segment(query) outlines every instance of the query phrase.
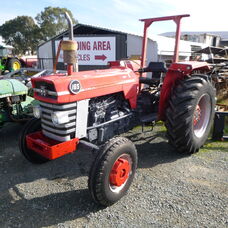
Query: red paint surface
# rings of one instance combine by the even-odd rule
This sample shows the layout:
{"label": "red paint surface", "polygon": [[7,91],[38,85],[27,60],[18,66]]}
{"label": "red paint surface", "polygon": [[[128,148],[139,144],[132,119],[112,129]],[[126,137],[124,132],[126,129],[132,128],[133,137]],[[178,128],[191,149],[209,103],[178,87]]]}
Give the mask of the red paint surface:
{"label": "red paint surface", "polygon": [[[45,97],[41,96],[35,92],[34,97],[39,100],[46,102],[53,103],[68,103],[91,98],[105,95],[118,92],[123,92],[125,97],[129,102],[132,108],[136,108],[136,103],[138,91],[139,79],[139,74],[134,72],[132,69],[136,70],[136,65],[134,62],[131,66],[130,61],[127,61],[125,66],[120,66],[120,63],[116,63],[116,66],[111,66],[111,69],[102,70],[98,70],[77,72],[73,72],[71,76],[67,76],[62,74],[58,74],[44,77],[36,78],[32,78],[33,89],[35,86],[35,81],[44,81],[48,83],[53,84],[56,90],[60,95],[56,99],[52,99]],[[72,80],[77,80],[80,82],[81,88],[80,92],[76,95],[69,92],[69,85]]]}
{"label": "red paint surface", "polygon": [[19,59],[21,63],[22,62],[25,66],[26,67],[27,67],[31,68],[37,66],[38,60],[36,57],[32,57],[30,58],[25,56],[23,57],[22,57]]}
{"label": "red paint surface", "polygon": [[52,160],[62,156],[73,152],[76,150],[79,139],[75,138],[66,142],[59,142],[55,140],[49,138],[43,135],[41,131],[33,133],[27,135],[26,138],[26,142],[28,149],[30,149],[36,152],[42,156],[50,160]]}
{"label": "red paint surface", "polygon": [[114,164],[110,173],[110,177],[109,177],[111,185],[118,186],[118,187],[124,184],[128,178],[131,170],[131,166],[128,161],[128,160],[121,158],[119,158]]}

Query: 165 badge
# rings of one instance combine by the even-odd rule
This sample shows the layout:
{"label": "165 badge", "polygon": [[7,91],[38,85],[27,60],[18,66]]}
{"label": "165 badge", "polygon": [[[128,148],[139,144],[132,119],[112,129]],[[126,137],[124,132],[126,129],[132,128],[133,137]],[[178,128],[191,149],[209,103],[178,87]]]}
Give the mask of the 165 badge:
{"label": "165 badge", "polygon": [[71,93],[76,94],[80,92],[81,87],[80,82],[76,80],[72,80],[69,85],[69,89]]}

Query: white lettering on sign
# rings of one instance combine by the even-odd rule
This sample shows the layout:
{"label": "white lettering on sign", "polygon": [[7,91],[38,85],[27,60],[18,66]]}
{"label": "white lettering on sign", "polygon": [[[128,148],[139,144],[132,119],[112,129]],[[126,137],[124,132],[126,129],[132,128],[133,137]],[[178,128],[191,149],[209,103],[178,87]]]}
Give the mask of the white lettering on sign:
{"label": "white lettering on sign", "polygon": [[[78,61],[79,65],[106,65],[110,61],[115,61],[116,59],[116,44],[115,37],[75,37],[77,38],[73,38],[77,41],[78,48],[77,49],[77,53]],[[63,54],[61,50],[58,62],[63,62]],[[56,52],[57,52],[59,41],[56,41]],[[64,38],[65,41],[68,38]]]}

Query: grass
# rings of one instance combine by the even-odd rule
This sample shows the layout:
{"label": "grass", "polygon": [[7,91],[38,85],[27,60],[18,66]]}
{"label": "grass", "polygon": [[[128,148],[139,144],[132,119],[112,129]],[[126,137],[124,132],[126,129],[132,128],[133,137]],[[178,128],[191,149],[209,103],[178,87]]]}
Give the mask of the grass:
{"label": "grass", "polygon": [[200,152],[208,152],[213,150],[218,151],[224,152],[228,152],[228,142],[226,141],[216,141],[208,140],[205,144],[200,150]]}
{"label": "grass", "polygon": [[226,100],[222,100],[219,102],[218,103],[223,105],[227,105],[228,107],[228,99],[224,99]]}
{"label": "grass", "polygon": [[219,97],[217,101],[218,104],[227,105],[228,105],[228,97],[223,98],[225,97]]}
{"label": "grass", "polygon": [[[227,152],[228,154],[228,141],[214,141],[210,139],[208,139],[206,143],[204,145],[200,150],[199,152],[203,152],[216,151]],[[163,122],[160,121],[155,125],[159,126],[159,132],[166,132],[166,127],[165,127]],[[225,134],[226,136],[228,132],[228,118],[226,118],[226,125],[224,130]]]}
{"label": "grass", "polygon": [[[206,143],[204,145],[200,150],[199,152],[205,152],[216,151],[227,152],[228,154],[228,141],[214,141],[210,139],[208,139]],[[156,126],[155,130],[160,136],[160,134],[165,136],[166,128],[163,122],[162,121],[158,121],[155,126]],[[225,119],[226,123],[224,131],[224,135],[228,135],[228,118]],[[146,131],[151,129],[151,126],[145,126],[144,129]],[[141,129],[141,126],[137,126],[133,129],[136,130],[137,128],[137,130]]]}
{"label": "grass", "polygon": [[159,131],[162,132],[166,132],[166,128],[164,124],[164,122],[160,121],[159,121],[155,124],[159,127]]}
{"label": "grass", "polygon": [[[156,131],[162,132],[166,132],[166,127],[165,127],[163,122],[162,121],[158,121],[157,123],[156,121],[155,128],[156,126]],[[145,125],[144,128],[144,130],[149,131],[151,128],[151,126],[147,125]],[[140,125],[136,126],[135,126],[133,130],[137,130],[142,129],[142,126]]]}
{"label": "grass", "polygon": [[228,117],[225,118],[225,123],[224,134],[227,135],[228,135]]}
{"label": "grass", "polygon": [[219,104],[228,105],[228,98],[227,87],[224,91],[224,89],[219,91],[217,95],[217,103]]}
{"label": "grass", "polygon": [[[217,104],[227,105],[228,107],[228,92],[226,91],[225,93],[221,91],[221,93],[219,93],[218,97]],[[228,117],[225,118],[225,123],[224,134],[227,135],[228,133]]]}

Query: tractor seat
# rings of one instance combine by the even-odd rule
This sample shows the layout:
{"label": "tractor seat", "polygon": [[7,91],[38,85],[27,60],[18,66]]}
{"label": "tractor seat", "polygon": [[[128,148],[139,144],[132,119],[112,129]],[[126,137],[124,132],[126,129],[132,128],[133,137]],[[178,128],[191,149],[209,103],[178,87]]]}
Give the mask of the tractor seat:
{"label": "tractor seat", "polygon": [[146,68],[140,69],[140,72],[144,73],[145,72],[152,72],[152,77],[146,77],[148,78],[142,77],[140,77],[140,83],[142,83],[150,85],[155,85],[159,84],[162,73],[166,73],[167,72],[167,68],[165,67],[165,63],[163,62],[150,62],[148,66]]}
{"label": "tractor seat", "polygon": [[146,72],[150,72],[154,73],[157,72],[162,73],[160,72],[165,73],[167,72],[167,68],[165,67],[165,63],[163,62],[150,62],[148,66],[145,68],[143,68],[143,71]]}

